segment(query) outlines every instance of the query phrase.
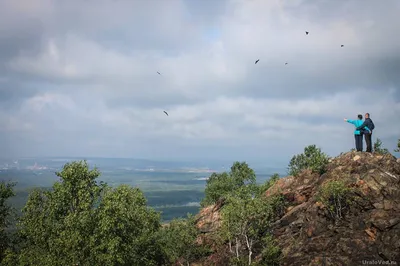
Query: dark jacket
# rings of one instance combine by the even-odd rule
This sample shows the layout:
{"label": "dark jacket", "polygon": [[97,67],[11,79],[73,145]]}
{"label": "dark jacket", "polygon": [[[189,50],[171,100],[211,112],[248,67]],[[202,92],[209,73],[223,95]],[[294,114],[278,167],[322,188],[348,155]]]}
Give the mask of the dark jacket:
{"label": "dark jacket", "polygon": [[362,130],[366,128],[364,127],[366,127],[372,131],[374,129],[374,125],[373,121],[369,118],[366,118],[362,125],[356,128],[356,130]]}

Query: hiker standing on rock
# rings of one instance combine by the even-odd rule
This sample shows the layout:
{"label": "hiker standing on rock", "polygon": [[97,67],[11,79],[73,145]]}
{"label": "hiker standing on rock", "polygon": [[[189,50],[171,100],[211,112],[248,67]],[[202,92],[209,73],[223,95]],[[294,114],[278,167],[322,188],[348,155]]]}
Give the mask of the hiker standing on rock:
{"label": "hiker standing on rock", "polygon": [[371,131],[364,130],[365,141],[366,143],[367,149],[366,147],[366,152],[372,152],[372,131],[373,131],[375,127],[373,122],[370,118],[370,114],[368,113],[366,113],[364,123],[360,126],[355,129],[359,130],[363,130],[365,127],[369,129]]}
{"label": "hiker standing on rock", "polygon": [[[354,132],[356,149],[358,151],[362,151],[363,147],[363,131],[361,130],[357,130],[357,128],[361,126],[363,123],[362,118],[363,118],[361,114],[358,115],[358,120],[349,120],[345,118],[344,121],[350,123],[354,125],[356,129],[355,130]],[[364,129],[369,132],[371,132],[371,130],[367,127],[364,128]]]}

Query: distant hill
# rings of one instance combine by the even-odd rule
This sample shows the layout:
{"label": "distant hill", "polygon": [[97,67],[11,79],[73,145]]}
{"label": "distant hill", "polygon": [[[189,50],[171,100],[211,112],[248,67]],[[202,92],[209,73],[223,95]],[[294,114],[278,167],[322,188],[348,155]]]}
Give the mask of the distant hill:
{"label": "distant hill", "polygon": [[[231,162],[219,161],[221,162],[209,161],[205,162],[199,161],[165,161],[141,159],[129,158],[105,158],[83,157],[35,157],[31,158],[20,158],[0,159],[0,169],[7,170],[7,169],[20,170],[60,170],[64,164],[73,161],[82,160],[86,160],[92,167],[96,166],[103,172],[109,170],[121,169],[132,170],[149,170],[190,171],[201,171],[206,172],[206,170],[213,172],[214,171],[225,171],[230,169]],[[286,169],[283,167],[267,167],[262,164],[257,164],[252,168],[261,172],[277,172],[282,173]]]}

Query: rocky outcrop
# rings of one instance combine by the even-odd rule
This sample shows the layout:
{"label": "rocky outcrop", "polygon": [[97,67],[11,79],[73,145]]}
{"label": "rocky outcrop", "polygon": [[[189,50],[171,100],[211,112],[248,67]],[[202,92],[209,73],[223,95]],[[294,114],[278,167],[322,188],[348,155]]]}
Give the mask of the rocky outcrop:
{"label": "rocky outcrop", "polygon": [[[359,265],[366,264],[370,261],[381,262],[390,260],[400,265],[400,161],[390,154],[384,155],[355,152],[349,152],[330,160],[326,173],[321,176],[308,171],[304,171],[296,177],[290,176],[280,179],[264,195],[269,196],[279,194],[284,196],[288,206],[281,217],[273,223],[272,230],[274,236],[283,253],[282,265]],[[341,180],[355,192],[353,200],[340,220],[333,220],[323,203],[318,201],[318,193],[323,185],[327,182]],[[204,242],[205,236],[218,230],[221,222],[219,210],[224,203],[220,203],[203,209],[198,216],[198,226],[203,235],[199,241]]]}
{"label": "rocky outcrop", "polygon": [[196,242],[201,245],[207,245],[211,246],[215,251],[221,247],[216,246],[216,243],[214,243],[213,239],[208,236],[212,235],[220,228],[221,222],[221,217],[220,210],[224,203],[222,200],[214,204],[206,207],[200,210],[199,214],[197,215],[196,222],[197,227],[200,233],[198,237]]}
{"label": "rocky outcrop", "polygon": [[[330,161],[327,173],[321,176],[305,172],[296,177],[287,177],[280,180],[266,192],[267,196],[279,193],[283,194],[290,205],[284,216],[274,223],[273,228],[274,235],[283,251],[284,258],[281,265],[362,265],[363,261],[396,261],[400,264],[400,165],[392,155],[381,155],[351,152],[338,157]],[[317,201],[317,193],[323,184],[333,180],[342,180],[350,187],[354,188],[356,195],[347,213],[338,221],[334,221],[328,214],[322,203]]]}
{"label": "rocky outcrop", "polygon": [[221,221],[221,217],[220,212],[219,212],[224,203],[221,199],[220,201],[213,205],[208,206],[200,210],[200,211],[196,218],[196,223],[198,228],[201,233],[210,233],[214,232],[219,228]]}

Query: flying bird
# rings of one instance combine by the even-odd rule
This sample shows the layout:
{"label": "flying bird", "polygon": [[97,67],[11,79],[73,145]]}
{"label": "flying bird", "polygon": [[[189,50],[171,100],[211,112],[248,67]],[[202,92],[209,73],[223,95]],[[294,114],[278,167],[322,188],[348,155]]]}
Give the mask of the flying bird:
{"label": "flying bird", "polygon": [[160,75],[162,74],[160,72],[156,72]]}
{"label": "flying bird", "polygon": [[341,47],[344,47],[344,45],[341,45]]}
{"label": "flying bird", "polygon": [[256,65],[258,63],[260,59],[257,59],[255,62]]}
{"label": "flying bird", "polygon": [[286,65],[289,63],[285,62],[285,66]]}
{"label": "flying bird", "polygon": [[306,35],[308,35],[310,33],[307,31],[305,31]]}
{"label": "flying bird", "polygon": [[166,111],[162,111],[168,116],[169,116],[167,112]]}

